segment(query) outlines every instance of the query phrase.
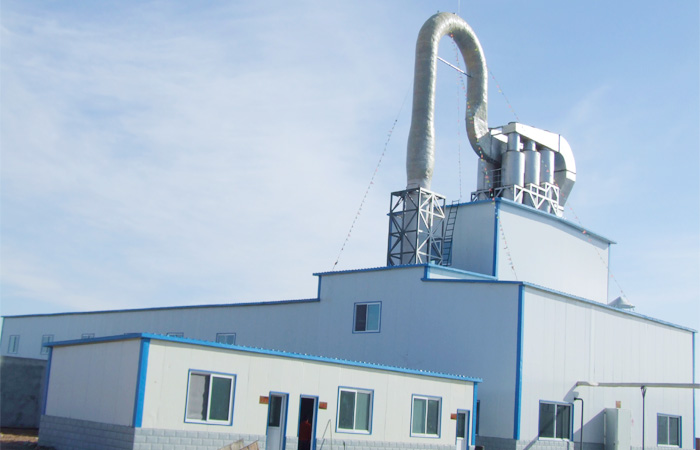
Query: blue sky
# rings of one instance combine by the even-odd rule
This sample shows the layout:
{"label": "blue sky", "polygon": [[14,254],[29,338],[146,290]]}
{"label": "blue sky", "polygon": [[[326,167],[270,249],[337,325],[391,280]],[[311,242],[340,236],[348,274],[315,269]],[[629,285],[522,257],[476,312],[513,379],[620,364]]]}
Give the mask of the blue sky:
{"label": "blue sky", "polygon": [[[561,134],[571,143],[579,175],[565,212],[567,218],[618,242],[612,249],[610,300],[624,292],[640,313],[700,330],[699,14],[697,1],[627,2],[494,1],[264,2],[44,2],[6,1],[2,3],[1,153],[2,237],[2,315],[315,297],[317,279],[310,274],[332,269],[375,170],[395,118],[398,122],[336,269],[384,266],[389,193],[405,188],[405,160],[415,39],[422,23],[436,11],[459,12],[478,34],[493,78],[489,80],[489,124],[494,127],[514,120]],[[451,68],[440,66],[437,105],[437,165],[432,188],[451,199],[468,198],[475,185],[476,160],[463,128],[464,105],[459,77]],[[456,63],[455,47],[446,38],[441,45],[441,57]]]}

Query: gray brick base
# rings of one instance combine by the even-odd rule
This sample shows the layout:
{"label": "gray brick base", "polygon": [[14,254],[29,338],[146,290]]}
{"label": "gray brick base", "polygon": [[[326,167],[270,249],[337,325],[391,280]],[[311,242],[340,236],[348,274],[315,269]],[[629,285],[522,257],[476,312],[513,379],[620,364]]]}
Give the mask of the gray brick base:
{"label": "gray brick base", "polygon": [[[41,425],[39,433],[39,444],[53,447],[57,450],[91,450],[95,449],[122,450],[215,450],[242,439],[246,445],[257,440],[260,449],[265,449],[265,436],[260,435],[242,434],[213,431],[195,431],[136,428],[45,415],[41,417]],[[332,443],[329,438],[324,441],[317,440],[317,450],[393,450],[399,449],[454,450],[454,445],[440,445],[423,442],[404,443],[354,440],[334,436]],[[297,450],[298,440],[294,437],[287,437],[285,450]],[[498,450],[489,448],[486,450]]]}
{"label": "gray brick base", "polygon": [[[581,450],[579,442],[575,442],[559,440],[541,440],[537,439],[531,440],[519,440],[477,436],[476,439],[476,445],[484,446],[484,450]],[[584,450],[604,450],[604,445],[602,444],[584,442]]]}

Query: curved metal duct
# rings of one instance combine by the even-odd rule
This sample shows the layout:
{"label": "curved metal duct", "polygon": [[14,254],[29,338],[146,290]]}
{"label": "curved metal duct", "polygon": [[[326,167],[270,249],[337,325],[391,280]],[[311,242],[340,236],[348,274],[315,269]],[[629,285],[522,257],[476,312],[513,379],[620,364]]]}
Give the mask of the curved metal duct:
{"label": "curved metal duct", "polygon": [[426,189],[430,188],[434,167],[434,108],[438,49],[439,41],[449,33],[456,43],[466,64],[469,73],[467,93],[466,128],[471,145],[477,153],[489,162],[496,163],[500,158],[498,147],[492,150],[492,139],[489,131],[487,117],[487,69],[481,46],[471,27],[461,18],[455,14],[442,12],[435,14],[425,22],[419,33],[416,46],[412,118],[408,141],[407,158],[407,189],[421,187]]}

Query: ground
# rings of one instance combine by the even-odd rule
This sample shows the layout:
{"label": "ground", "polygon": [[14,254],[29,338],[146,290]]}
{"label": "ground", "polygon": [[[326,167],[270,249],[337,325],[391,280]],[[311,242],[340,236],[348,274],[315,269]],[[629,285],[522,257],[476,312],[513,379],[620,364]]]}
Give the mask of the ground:
{"label": "ground", "polygon": [[0,448],[3,450],[19,450],[23,449],[46,450],[50,450],[51,448],[38,445],[38,429],[32,429],[2,428],[0,431]]}

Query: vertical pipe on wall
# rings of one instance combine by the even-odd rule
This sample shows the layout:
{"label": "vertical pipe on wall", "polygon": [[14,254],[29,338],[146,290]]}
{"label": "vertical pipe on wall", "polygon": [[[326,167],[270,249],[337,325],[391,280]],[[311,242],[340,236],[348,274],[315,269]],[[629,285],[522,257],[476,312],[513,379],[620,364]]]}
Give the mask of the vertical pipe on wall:
{"label": "vertical pipe on wall", "polygon": [[[536,150],[536,146],[534,141],[527,141],[525,144],[523,153],[525,157],[524,185],[532,184],[538,186],[540,183],[540,173],[541,159],[540,155]],[[525,196],[523,203],[529,206],[533,207],[537,206],[530,196]]]}
{"label": "vertical pipe on wall", "polygon": [[[525,155],[520,150],[520,135],[517,133],[509,133],[508,140],[507,151],[503,154],[502,161],[502,181],[503,186],[524,186],[525,161]],[[510,187],[504,191],[503,196],[511,200],[516,200],[515,196],[516,192],[514,188]]]}

